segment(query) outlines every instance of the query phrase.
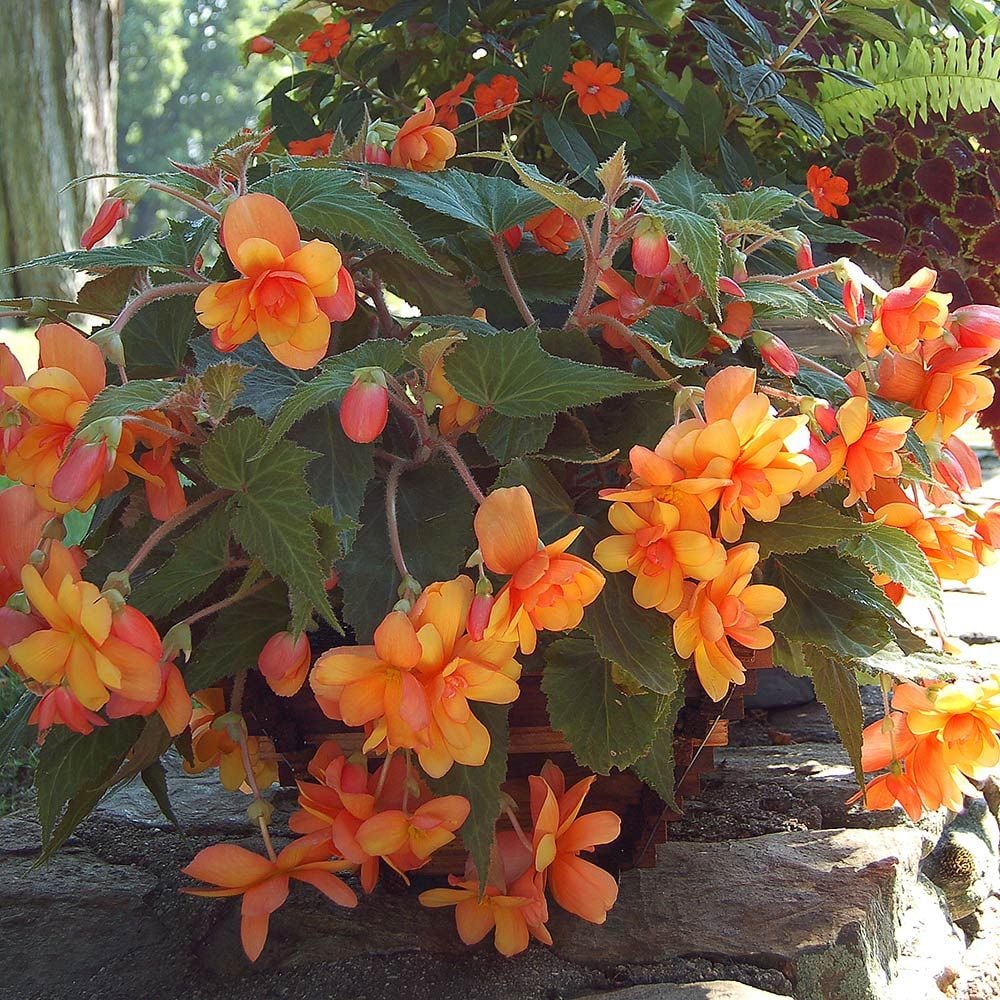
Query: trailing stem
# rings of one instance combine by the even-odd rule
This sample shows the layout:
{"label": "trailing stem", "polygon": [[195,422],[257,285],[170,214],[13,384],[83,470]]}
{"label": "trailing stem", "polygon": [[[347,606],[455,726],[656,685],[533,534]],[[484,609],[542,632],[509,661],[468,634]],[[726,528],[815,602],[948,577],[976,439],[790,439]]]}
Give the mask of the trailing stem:
{"label": "trailing stem", "polygon": [[519,286],[504,245],[502,236],[493,235],[490,240],[507,287],[524,322],[529,326],[535,324],[535,319],[527,303]]}
{"label": "trailing stem", "polygon": [[228,495],[228,490],[215,490],[203,496],[189,504],[182,510],[165,521],[155,530],[149,536],[125,567],[124,572],[130,574],[136,570],[161,541],[178,527],[200,512]]}

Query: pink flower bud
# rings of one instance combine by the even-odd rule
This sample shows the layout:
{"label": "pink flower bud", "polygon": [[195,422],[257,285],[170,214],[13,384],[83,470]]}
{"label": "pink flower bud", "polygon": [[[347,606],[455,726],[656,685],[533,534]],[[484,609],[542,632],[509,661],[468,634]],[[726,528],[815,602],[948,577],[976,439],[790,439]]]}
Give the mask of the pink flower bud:
{"label": "pink flower bud", "polygon": [[[803,271],[813,269],[814,263],[811,244],[808,238],[802,237],[803,241],[796,252],[796,264],[799,270]],[[819,288],[818,276],[813,276],[805,280],[814,288]]]}
{"label": "pink flower bud", "polygon": [[262,55],[272,52],[276,48],[276,43],[270,38],[264,35],[258,35],[251,40],[249,47],[250,51],[255,54]]}
{"label": "pink flower bud", "polygon": [[258,666],[267,683],[276,694],[286,697],[290,697],[298,692],[306,679],[311,660],[311,653],[308,637],[303,633],[296,639],[288,632],[282,631],[272,636],[264,646],[259,655]]}
{"label": "pink flower bud", "polygon": [[799,370],[799,364],[793,352],[782,340],[769,332],[761,331],[755,331],[752,335],[753,341],[757,347],[763,360],[774,370],[790,378],[797,374]]}
{"label": "pink flower bud", "polygon": [[385,428],[388,418],[389,400],[386,386],[373,378],[366,370],[356,375],[354,381],[345,394],[341,403],[339,413],[341,426],[348,438],[357,443],[369,443],[375,440]]}
{"label": "pink flower bud", "polygon": [[365,144],[363,151],[364,163],[386,166],[390,165],[390,155],[387,149],[379,142],[372,142],[370,141]]}
{"label": "pink flower bud", "polygon": [[861,283],[850,277],[843,287],[843,304],[848,317],[854,325],[859,325],[865,320],[866,310]]}
{"label": "pink flower bud", "polygon": [[740,299],[745,299],[746,295],[744,291],[734,279],[727,276],[723,276],[718,279],[718,291]]}
{"label": "pink flower bud", "polygon": [[53,478],[50,491],[53,499],[60,503],[75,503],[85,496],[102,478],[112,465],[114,458],[105,441],[93,442],[78,440],[73,443]]}
{"label": "pink flower bud", "polygon": [[343,265],[338,272],[338,282],[337,291],[331,296],[317,298],[318,306],[332,322],[344,322],[352,316],[356,307],[356,291],[351,272]]}
{"label": "pink flower bud", "polygon": [[481,641],[489,621],[494,602],[494,596],[490,594],[477,594],[474,598],[469,611],[466,627],[469,635],[474,641]]}
{"label": "pink flower bud", "polygon": [[502,235],[505,242],[511,251],[516,251],[519,247],[522,240],[523,232],[520,225],[516,225],[510,227],[504,231]]}
{"label": "pink flower bud", "polygon": [[981,304],[974,304],[961,307],[951,314],[948,328],[961,348],[989,350],[982,360],[985,360],[1000,350],[1000,307]]}
{"label": "pink flower bud", "polygon": [[642,217],[631,240],[631,256],[633,267],[636,273],[645,277],[654,277],[660,275],[670,262],[670,246],[661,223],[649,217]]}
{"label": "pink flower bud", "polygon": [[122,198],[107,198],[98,211],[93,222],[84,232],[81,237],[81,245],[84,249],[91,250],[98,242],[109,234],[117,223],[128,217],[128,205]]}

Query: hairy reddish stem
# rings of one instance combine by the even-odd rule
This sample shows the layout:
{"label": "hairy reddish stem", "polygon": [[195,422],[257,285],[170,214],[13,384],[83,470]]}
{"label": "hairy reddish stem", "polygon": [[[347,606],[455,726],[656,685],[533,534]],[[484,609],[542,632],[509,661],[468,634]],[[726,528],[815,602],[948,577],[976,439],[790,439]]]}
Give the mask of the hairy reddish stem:
{"label": "hairy reddish stem", "polygon": [[188,504],[185,508],[162,523],[158,528],[154,530],[125,567],[123,572],[130,574],[134,572],[162,540],[179,526],[201,511],[228,495],[228,491],[222,490],[215,490]]}

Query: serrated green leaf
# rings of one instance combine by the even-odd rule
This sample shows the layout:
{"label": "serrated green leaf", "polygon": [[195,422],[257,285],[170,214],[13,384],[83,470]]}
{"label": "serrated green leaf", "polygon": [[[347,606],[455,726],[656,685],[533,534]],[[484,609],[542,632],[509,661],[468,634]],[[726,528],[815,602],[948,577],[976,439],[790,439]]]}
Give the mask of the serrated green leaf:
{"label": "serrated green leaf", "polygon": [[675,798],[675,735],[677,718],[684,703],[683,685],[679,685],[677,690],[671,695],[661,699],[663,706],[650,747],[633,762],[631,769],[663,800],[664,804],[676,811],[678,807]]}
{"label": "serrated green leaf", "polygon": [[140,311],[125,325],[121,335],[130,378],[155,378],[176,376],[182,370],[190,338],[195,328],[194,310],[190,297],[178,296],[152,302]]}
{"label": "serrated green leaf", "polygon": [[540,196],[550,203],[560,208],[575,219],[582,220],[600,211],[602,204],[598,198],[582,196],[566,185],[548,179],[532,164],[520,163],[506,144],[503,151],[498,157],[510,165],[524,186]]}
{"label": "serrated green leaf", "polygon": [[883,574],[901,585],[913,596],[925,599],[932,603],[943,613],[941,586],[926,557],[916,540],[904,530],[884,524],[876,524],[861,536],[841,542],[838,549],[844,554],[858,558],[874,572]]}
{"label": "serrated green leaf", "polygon": [[319,373],[309,381],[301,383],[285,401],[278,411],[261,448],[262,453],[276,446],[287,430],[308,413],[341,399],[352,383],[354,369],[361,367],[381,367],[391,374],[398,370],[403,361],[404,345],[400,340],[372,340],[364,342],[354,349],[327,359],[320,366]]}
{"label": "serrated green leaf", "polygon": [[567,408],[595,403],[608,397],[657,388],[659,384],[616,369],[587,365],[550,355],[542,349],[536,327],[517,331],[501,331],[491,336],[470,335],[449,354],[445,361],[445,373],[448,380],[462,397],[511,417],[530,417],[554,413]]}
{"label": "serrated green leaf", "polygon": [[551,643],[546,651],[542,688],[546,695],[551,726],[565,735],[578,762],[596,773],[608,774],[612,767],[623,769],[632,763],[650,747],[656,730],[661,706],[661,697],[651,693],[629,695],[612,683],[610,666],[599,656],[592,640],[583,638],[563,638]]}
{"label": "serrated green leaf", "polygon": [[763,223],[769,223],[794,206],[799,200],[796,196],[780,188],[763,186],[749,190],[728,194],[707,195],[705,199],[706,203],[716,211],[722,219],[741,220],[751,220]]}
{"label": "serrated green leaf", "polygon": [[[467,316],[430,315],[420,317],[420,323],[436,330],[443,330],[456,331],[460,333],[487,334],[495,333],[497,328],[488,322]],[[429,336],[424,338],[428,342],[433,338]]]}
{"label": "serrated green leaf", "polygon": [[817,698],[826,708],[852,763],[859,786],[863,787],[865,779],[861,760],[863,721],[863,713],[858,682],[853,669],[828,657],[817,656],[812,668],[812,676]]}
{"label": "serrated green leaf", "polygon": [[633,330],[673,366],[682,368],[703,366],[707,361],[696,356],[704,350],[708,342],[709,333],[705,324],[676,310],[667,308],[656,308],[647,316],[634,325]]}
{"label": "serrated green leaf", "polygon": [[502,469],[495,483],[494,488],[524,485],[532,496],[532,505],[536,515],[540,536],[547,541],[554,541],[583,524],[593,528],[575,509],[571,499],[542,460],[530,458],[513,460]]}
{"label": "serrated green leaf", "polygon": [[28,723],[28,719],[39,699],[32,692],[25,691],[11,709],[0,725],[0,765],[5,764],[14,752],[29,747],[35,733]]}
{"label": "serrated green leaf", "polygon": [[273,195],[285,204],[300,227],[308,231],[321,233],[335,241],[344,233],[404,255],[432,270],[441,271],[439,265],[430,257],[397,209],[362,187],[356,174],[341,170],[299,168],[278,173],[254,185],[253,190]]}
{"label": "serrated green leaf", "polygon": [[288,584],[295,622],[304,624],[313,608],[336,627],[336,619],[330,607],[324,585],[330,567],[323,567],[319,554],[317,533],[310,518],[316,508],[305,483],[305,468],[315,455],[285,439],[264,452],[265,427],[257,418],[247,417],[218,428],[202,449],[201,462],[206,473],[218,486],[235,491],[227,506],[232,514],[230,526],[234,536],[252,558],[258,558],[269,573]]}
{"label": "serrated green leaf", "polygon": [[661,204],[648,206],[649,212],[661,220],[673,238],[674,244],[692,272],[700,279],[705,293],[719,311],[718,284],[721,269],[722,249],[722,235],[718,224],[715,220],[695,211]]}
{"label": "serrated green leaf", "polygon": [[492,411],[483,419],[477,431],[477,436],[481,444],[499,463],[507,463],[514,459],[541,451],[554,426],[555,419],[553,415],[525,418],[513,418]]}
{"label": "serrated green leaf", "polygon": [[747,522],[741,541],[756,542],[760,545],[760,554],[762,559],[774,554],[804,553],[812,549],[837,545],[845,540],[856,538],[871,530],[871,526],[847,516],[823,501],[808,496],[785,506],[776,521],[763,523],[754,521]]}
{"label": "serrated green leaf", "polygon": [[233,361],[227,361],[209,367],[200,378],[203,394],[205,410],[214,421],[221,422],[228,414],[244,391],[244,379],[252,371],[252,367]]}
{"label": "serrated green leaf", "polygon": [[679,161],[667,174],[652,182],[654,188],[665,206],[685,209],[698,214],[706,214],[705,197],[718,195],[718,191],[710,179],[694,170],[688,152],[682,149]]}
{"label": "serrated green leaf", "polygon": [[150,575],[144,578],[133,590],[130,603],[150,617],[159,618],[207,590],[224,571],[229,555],[229,514],[224,507],[218,507],[189,531],[177,540],[173,554]]}
{"label": "serrated green leaf", "polygon": [[749,281],[740,286],[746,299],[755,305],[754,316],[756,320],[772,317],[784,319],[811,317],[821,320],[827,320],[835,310],[817,296],[775,283]]}
{"label": "serrated green leaf", "polygon": [[548,141],[555,151],[569,166],[577,174],[592,183],[598,166],[597,158],[584,136],[577,127],[567,120],[558,118],[547,110],[542,117],[543,130]]}
{"label": "serrated green leaf", "polygon": [[159,408],[168,399],[178,391],[179,383],[162,380],[146,380],[134,379],[123,385],[109,385],[97,395],[84,414],[74,434],[78,434],[84,429],[98,420],[109,417],[116,417]]}

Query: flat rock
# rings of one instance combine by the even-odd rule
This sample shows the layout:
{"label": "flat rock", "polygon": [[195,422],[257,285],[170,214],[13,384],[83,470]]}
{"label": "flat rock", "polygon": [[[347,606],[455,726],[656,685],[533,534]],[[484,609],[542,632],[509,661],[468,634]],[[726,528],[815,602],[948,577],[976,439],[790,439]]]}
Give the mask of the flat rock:
{"label": "flat rock", "polygon": [[742,959],[778,969],[794,983],[799,1000],[884,1000],[900,957],[895,932],[906,888],[916,880],[923,842],[918,831],[895,828],[878,831],[839,830],[778,834],[716,844],[669,842],[660,849],[656,869],[625,873],[618,903],[601,928],[555,916],[550,924],[557,954],[574,962],[592,962],[599,957],[634,962],[653,962],[668,956],[691,954]]}
{"label": "flat rock", "polygon": [[770,1000],[781,995],[761,990],[735,981],[713,981],[693,984],[656,984],[637,986],[628,989],[589,995],[579,1000]]}

